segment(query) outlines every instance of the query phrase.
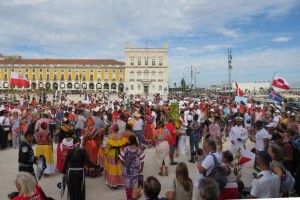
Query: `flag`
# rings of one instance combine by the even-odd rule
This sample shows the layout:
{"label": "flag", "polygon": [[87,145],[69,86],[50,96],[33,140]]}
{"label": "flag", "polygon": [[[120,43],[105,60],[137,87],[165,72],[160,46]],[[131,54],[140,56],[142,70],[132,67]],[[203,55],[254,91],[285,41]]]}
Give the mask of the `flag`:
{"label": "flag", "polygon": [[30,88],[30,84],[27,78],[25,78],[27,77],[19,73],[11,72],[10,83],[11,86],[23,86],[28,88],[29,86]]}
{"label": "flag", "polygon": [[282,97],[281,95],[275,92],[273,88],[272,87],[269,95],[268,98],[269,99],[276,101],[280,103],[282,103],[283,98]]}
{"label": "flag", "polygon": [[289,90],[290,88],[289,84],[287,82],[284,78],[280,77],[279,77],[275,74],[272,82],[272,86],[282,89]]}
{"label": "flag", "polygon": [[236,84],[236,96],[240,97],[241,96],[242,97],[243,96],[243,92],[238,86],[237,81]]}
{"label": "flag", "polygon": [[239,166],[240,165],[244,164],[250,161],[255,159],[255,154],[250,151],[243,148],[240,148],[241,157],[239,162]]}

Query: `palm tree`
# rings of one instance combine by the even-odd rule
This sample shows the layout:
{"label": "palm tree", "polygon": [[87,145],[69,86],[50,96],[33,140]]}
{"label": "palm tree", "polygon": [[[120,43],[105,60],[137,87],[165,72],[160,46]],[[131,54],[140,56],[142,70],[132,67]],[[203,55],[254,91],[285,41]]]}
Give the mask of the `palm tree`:
{"label": "palm tree", "polygon": [[182,77],[181,84],[182,93],[185,93],[186,91],[186,84],[184,79]]}

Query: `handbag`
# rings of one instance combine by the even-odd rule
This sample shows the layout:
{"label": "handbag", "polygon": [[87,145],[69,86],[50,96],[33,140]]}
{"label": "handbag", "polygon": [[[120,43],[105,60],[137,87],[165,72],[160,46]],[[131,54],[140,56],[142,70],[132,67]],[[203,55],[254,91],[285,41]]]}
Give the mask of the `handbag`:
{"label": "handbag", "polygon": [[10,142],[12,141],[12,133],[8,133],[7,141]]}
{"label": "handbag", "polygon": [[47,197],[44,192],[44,191],[37,187],[38,190],[45,200],[55,200],[55,199],[51,197]]}

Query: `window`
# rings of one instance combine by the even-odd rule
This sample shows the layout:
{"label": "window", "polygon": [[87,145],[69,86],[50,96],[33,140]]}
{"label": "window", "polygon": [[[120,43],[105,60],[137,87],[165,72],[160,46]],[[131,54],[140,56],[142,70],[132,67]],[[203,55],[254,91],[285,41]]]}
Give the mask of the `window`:
{"label": "window", "polygon": [[112,80],[116,80],[116,74],[114,74],[116,73],[112,74]]}
{"label": "window", "polygon": [[14,69],[11,69],[12,72],[14,72]]}
{"label": "window", "polygon": [[105,73],[105,80],[108,80],[108,73]]}
{"label": "window", "polygon": [[72,79],[71,74],[68,75],[68,76],[69,81],[70,80]]}
{"label": "window", "polygon": [[28,72],[28,69],[26,69],[26,72]]}
{"label": "window", "polygon": [[64,75],[61,75],[61,80],[64,80]]}
{"label": "window", "polygon": [[131,59],[131,64],[133,67],[134,63],[134,59]]}
{"label": "window", "polygon": [[155,59],[152,59],[152,66],[155,66]]}
{"label": "window", "polygon": [[40,69],[40,72],[42,72],[42,69]]}
{"label": "window", "polygon": [[108,72],[108,69],[105,69],[105,72]]}
{"label": "window", "polygon": [[123,69],[120,69],[120,73],[123,73]]}
{"label": "window", "polygon": [[35,80],[35,74],[33,74],[33,78],[31,79]]}
{"label": "window", "polygon": [[159,89],[160,90],[162,90],[162,86],[160,84]]}
{"label": "window", "polygon": [[144,77],[146,80],[149,79],[149,71],[145,70],[147,71],[144,71]]}
{"label": "window", "polygon": [[159,66],[162,66],[162,59],[159,59]]}
{"label": "window", "polygon": [[147,67],[148,63],[148,58],[146,58],[145,60],[145,64]]}
{"label": "window", "polygon": [[158,74],[158,78],[159,80],[163,80],[163,72],[159,72]]}
{"label": "window", "polygon": [[132,84],[131,86],[131,90],[134,90],[134,86]]}
{"label": "window", "polygon": [[57,71],[57,69],[54,69],[54,73],[58,72]]}
{"label": "window", "polygon": [[97,75],[97,79],[100,80],[101,78],[101,74],[99,72]]}
{"label": "window", "polygon": [[114,74],[116,72],[114,68],[112,71]]}
{"label": "window", "polygon": [[90,80],[93,80],[93,75],[90,75]]}
{"label": "window", "polygon": [[71,73],[71,69],[69,69],[69,73]]}
{"label": "window", "polygon": [[134,80],[134,72],[130,72],[130,80]]}
{"label": "window", "polygon": [[47,75],[47,80],[51,79],[50,78],[50,75],[48,73]]}
{"label": "window", "polygon": [[56,74],[54,74],[54,80],[57,80]]}
{"label": "window", "polygon": [[138,59],[138,66],[142,65],[141,64],[141,59]]}
{"label": "window", "polygon": [[42,74],[40,74],[39,79],[42,80],[43,78],[42,79]]}
{"label": "window", "polygon": [[4,74],[4,79],[7,80],[7,74]]}
{"label": "window", "polygon": [[101,70],[98,70],[97,73],[100,74],[101,72]]}
{"label": "window", "polygon": [[155,79],[156,73],[157,72],[153,71],[151,73],[152,79]]}
{"label": "window", "polygon": [[138,71],[137,74],[137,80],[141,80],[141,76],[142,72],[140,71]]}
{"label": "window", "polygon": [[64,73],[64,69],[63,70],[62,68],[61,73]]}
{"label": "window", "polygon": [[33,72],[35,72],[35,69],[33,69]]}
{"label": "window", "polygon": [[90,73],[93,73],[95,71],[92,69],[91,68]]}

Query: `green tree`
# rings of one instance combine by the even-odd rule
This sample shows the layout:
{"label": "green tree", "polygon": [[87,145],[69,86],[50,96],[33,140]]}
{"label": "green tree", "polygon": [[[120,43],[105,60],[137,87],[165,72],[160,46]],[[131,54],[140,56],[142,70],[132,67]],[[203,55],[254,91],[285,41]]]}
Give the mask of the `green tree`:
{"label": "green tree", "polygon": [[182,93],[185,93],[186,91],[186,83],[184,79],[182,77],[181,84]]}

